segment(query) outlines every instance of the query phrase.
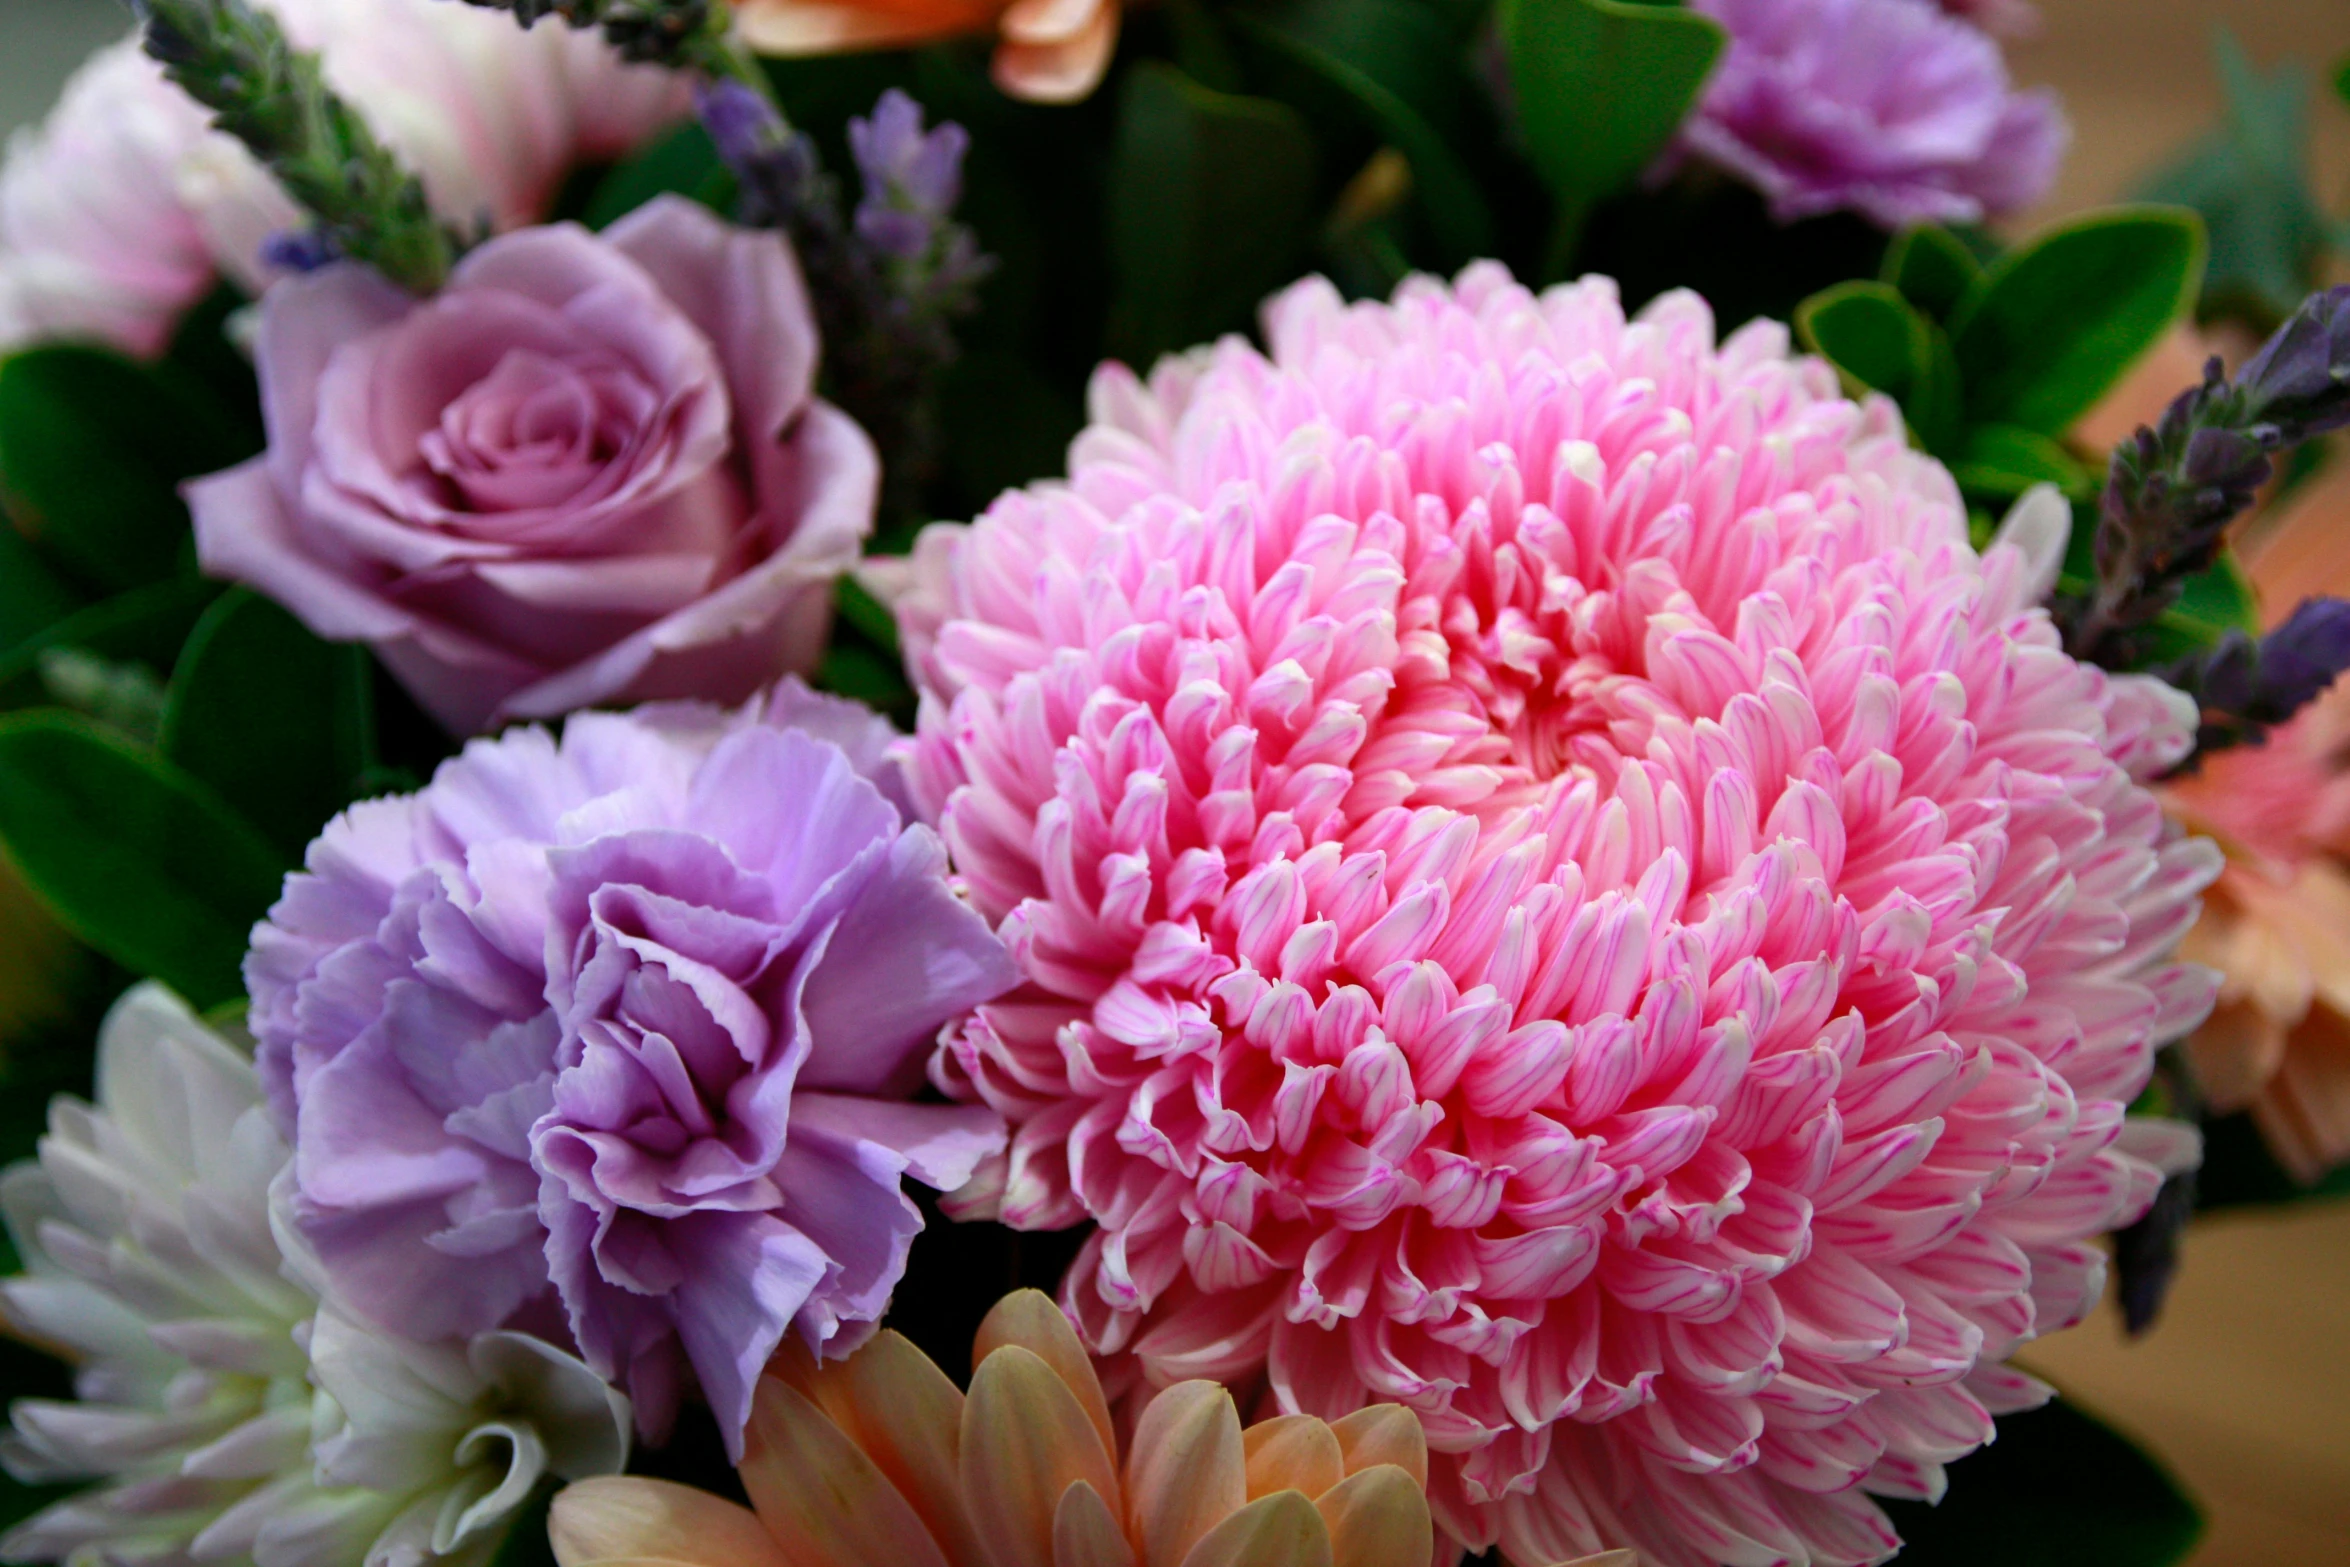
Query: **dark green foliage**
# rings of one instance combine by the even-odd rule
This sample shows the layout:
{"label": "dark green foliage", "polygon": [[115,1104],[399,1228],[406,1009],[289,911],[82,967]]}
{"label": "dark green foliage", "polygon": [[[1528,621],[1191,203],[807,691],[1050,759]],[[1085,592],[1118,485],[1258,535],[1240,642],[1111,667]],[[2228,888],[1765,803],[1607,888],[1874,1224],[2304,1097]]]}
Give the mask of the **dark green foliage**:
{"label": "dark green foliage", "polygon": [[1950,1467],[1948,1494],[1938,1506],[1896,1502],[1885,1504],[1907,1545],[1900,1559],[1905,1567],[2166,1567],[2183,1560],[2204,1531],[2200,1509],[2157,1464],[2135,1445],[2077,1405],[2061,1399],[2037,1411],[2001,1418],[1996,1442]]}
{"label": "dark green foliage", "polygon": [[249,928],[276,899],[288,861],[210,789],[172,764],[85,719],[52,710],[0,718],[0,843],[19,872],[79,938],[136,973],[159,978],[202,1008],[243,994],[239,970]]}
{"label": "dark green foliage", "polygon": [[270,838],[289,859],[296,859],[329,818],[357,794],[375,763],[372,661],[363,648],[322,643],[287,612],[246,589],[237,587],[216,601],[188,637],[172,678],[158,739],[162,754],[217,791],[221,798]]}
{"label": "dark green foliage", "polygon": [[258,432],[212,389],[177,364],[141,365],[102,349],[61,345],[23,351],[0,364],[0,490],[11,518],[63,581],[86,595],[113,593],[165,580],[184,569],[189,519],[176,489],[182,481],[233,465],[258,449]]}

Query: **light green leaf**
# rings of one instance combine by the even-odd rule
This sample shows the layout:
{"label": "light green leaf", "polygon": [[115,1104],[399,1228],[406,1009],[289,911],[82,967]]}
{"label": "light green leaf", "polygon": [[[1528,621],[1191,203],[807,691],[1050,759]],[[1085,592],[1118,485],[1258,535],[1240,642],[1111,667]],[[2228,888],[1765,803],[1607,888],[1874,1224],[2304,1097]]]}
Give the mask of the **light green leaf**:
{"label": "light green leaf", "polygon": [[1127,75],[1112,165],[1108,220],[1115,285],[1109,322],[1113,351],[1137,364],[1245,324],[1260,299],[1294,275],[1310,236],[1315,147],[1302,115],[1282,102],[1213,92],[1161,62],[1145,61]]}
{"label": "light green leaf", "polygon": [[249,930],[277,897],[288,862],[209,789],[177,767],[83,718],[49,709],[0,717],[0,842],[24,879],[76,935],[132,971],[161,979],[201,1008],[241,994],[240,968]]}
{"label": "light green leaf", "polygon": [[1561,268],[1591,206],[1630,183],[1651,163],[1687,116],[1724,46],[1726,34],[1712,19],[1682,7],[1613,0],[1503,0],[1497,14],[1530,158],[1561,206],[1551,262]]}
{"label": "light green leaf", "polygon": [[2205,257],[2201,223],[2190,211],[2150,206],[2103,209],[2061,225],[1992,263],[1965,296],[1949,322],[1970,423],[2004,422],[2051,437],[2063,436],[2194,303]]}
{"label": "light green leaf", "polygon": [[1837,285],[1805,300],[1796,310],[1795,323],[1803,342],[1834,364],[1852,396],[1874,389],[1899,401],[1916,440],[1929,451],[1946,452],[1956,438],[1960,393],[1949,345],[1938,327],[1919,314],[1891,285],[1868,280]]}
{"label": "light green leaf", "polygon": [[212,789],[295,859],[326,822],[353,798],[358,781],[373,763],[372,667],[364,648],[324,643],[281,608],[246,589],[237,587],[217,600],[192,631],[179,658],[162,713],[159,743],[162,752]]}
{"label": "light green leaf", "polygon": [[2060,443],[2035,432],[2010,425],[1983,424],[1968,431],[1960,458],[1952,470],[1966,494],[2011,501],[2038,483],[2055,483],[2071,501],[2087,500],[2096,492],[2098,476]]}
{"label": "light green leaf", "polygon": [[1982,275],[1982,265],[1962,241],[1940,225],[1926,224],[1904,229],[1889,246],[1879,274],[1921,312],[1935,319],[1947,319]]}

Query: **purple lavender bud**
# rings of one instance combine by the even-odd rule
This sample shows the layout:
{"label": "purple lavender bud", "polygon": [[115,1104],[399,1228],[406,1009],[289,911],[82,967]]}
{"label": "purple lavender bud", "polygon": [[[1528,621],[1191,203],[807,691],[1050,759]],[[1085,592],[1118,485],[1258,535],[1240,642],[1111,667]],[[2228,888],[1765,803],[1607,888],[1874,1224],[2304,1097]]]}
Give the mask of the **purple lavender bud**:
{"label": "purple lavender bud", "polygon": [[774,105],[752,87],[742,82],[729,79],[706,82],[696,90],[697,113],[726,164],[738,171],[755,165],[781,150],[791,140],[789,129]]}
{"label": "purple lavender bud", "polygon": [[2339,286],[2310,296],[2243,370],[2236,383],[2257,418],[2277,426],[2280,444],[2292,444],[2350,423],[2350,329],[2350,286]]}
{"label": "purple lavender bud", "polygon": [[2248,715],[2266,723],[2281,723],[2325,691],[2350,664],[2350,601],[2328,596],[2305,599],[2283,623],[2263,637],[2260,644],[2258,680]]}
{"label": "purple lavender bud", "polygon": [[911,97],[894,88],[883,93],[870,119],[853,119],[848,127],[851,149],[865,184],[864,203],[901,208],[943,220],[960,200],[962,163],[968,147],[968,136],[961,126],[950,122],[924,133],[922,109]]}
{"label": "purple lavender bud", "polygon": [[284,230],[272,234],[264,242],[260,257],[263,266],[269,270],[293,273],[310,273],[340,258],[329,237],[315,230]]}

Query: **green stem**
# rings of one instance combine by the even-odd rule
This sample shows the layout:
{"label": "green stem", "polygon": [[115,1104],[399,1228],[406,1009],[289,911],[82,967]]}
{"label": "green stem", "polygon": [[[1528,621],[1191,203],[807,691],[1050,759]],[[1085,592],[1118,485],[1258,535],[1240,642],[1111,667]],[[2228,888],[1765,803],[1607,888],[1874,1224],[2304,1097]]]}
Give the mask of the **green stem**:
{"label": "green stem", "polygon": [[315,219],[336,252],[371,265],[392,281],[416,293],[431,293],[444,282],[460,246],[433,215],[421,184],[375,136],[360,116],[326,85],[318,55],[293,49],[275,18],[242,0],[133,0],[134,9],[146,25],[145,46],[169,77],[214,113],[219,127],[241,140]]}

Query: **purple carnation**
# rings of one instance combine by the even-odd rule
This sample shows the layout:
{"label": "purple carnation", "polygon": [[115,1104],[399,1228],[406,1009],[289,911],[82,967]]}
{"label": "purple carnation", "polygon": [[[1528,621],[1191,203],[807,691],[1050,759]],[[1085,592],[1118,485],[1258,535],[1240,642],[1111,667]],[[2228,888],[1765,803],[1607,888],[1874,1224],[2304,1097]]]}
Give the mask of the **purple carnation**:
{"label": "purple carnation", "polygon": [[791,1328],[820,1353],[843,1354],[881,1317],[921,1221],[899,1177],[952,1190],[1005,1141],[992,1111],[908,1103],[939,1027],[1008,988],[1017,976],[1001,944],[947,886],[941,842],[904,813],[886,725],[862,709],[790,683],[738,714],[686,703],[571,718],[560,741],[538,727],[471,744],[420,793],[358,805],[329,826],[257,935],[246,968],[259,1066],[275,1113],[292,1137],[295,1219],[347,1296],[411,1336],[438,1337],[516,1324],[571,1338],[595,1369],[628,1387],[648,1435],[666,1431],[690,1368],[737,1451],[759,1371]]}
{"label": "purple carnation", "polygon": [[1681,136],[1683,148],[1726,167],[1759,188],[1781,222],[1848,208],[1890,228],[1920,221],[1971,222],[2026,206],[2041,197],[2053,179],[2069,133],[2052,93],[2013,91],[2000,50],[1989,36],[1928,0],[1691,0],[1694,7],[1718,20],[1729,33],[1728,49]]}

